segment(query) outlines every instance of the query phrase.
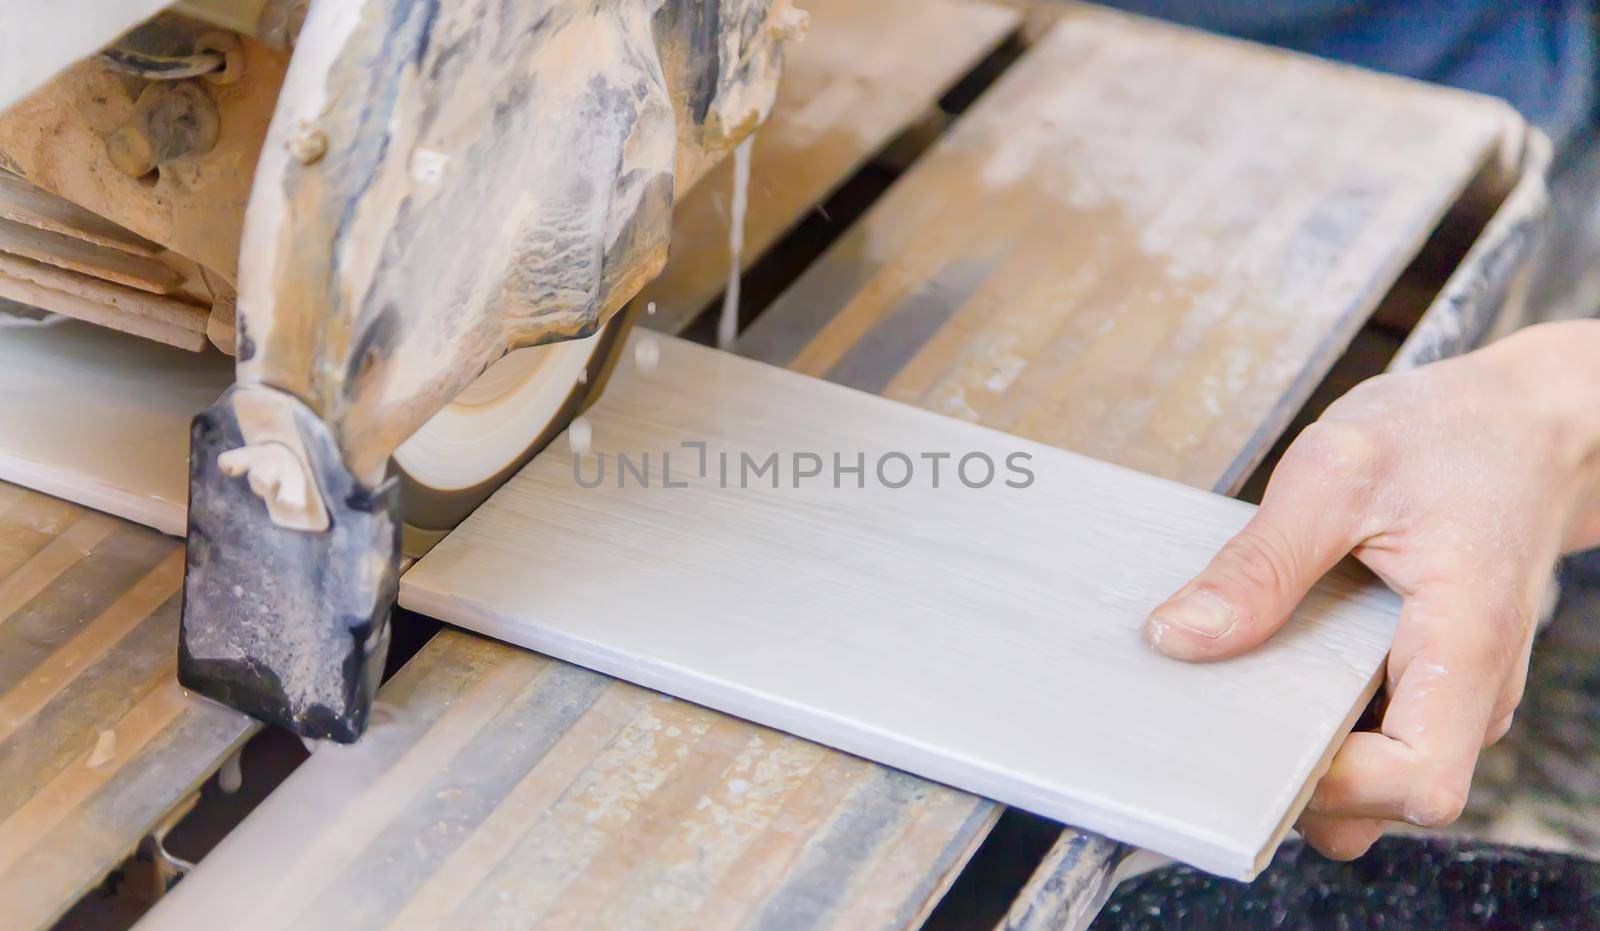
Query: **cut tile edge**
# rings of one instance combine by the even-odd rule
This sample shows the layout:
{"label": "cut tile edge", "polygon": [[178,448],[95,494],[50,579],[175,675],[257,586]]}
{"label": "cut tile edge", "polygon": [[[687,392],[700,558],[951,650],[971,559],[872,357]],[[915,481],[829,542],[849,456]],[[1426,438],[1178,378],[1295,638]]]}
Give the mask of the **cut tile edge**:
{"label": "cut tile edge", "polygon": [[414,570],[401,576],[399,606],[465,629],[769,727],[887,766],[1165,855],[1221,877],[1249,881],[1265,867],[1304,806],[1318,778],[1375,689],[1383,666],[1379,661],[1360,702],[1355,705],[1267,843],[1251,850],[1228,844],[1224,838],[1179,837],[1106,800],[1081,799],[1062,805],[1005,782],[1004,773],[986,773],[980,763],[964,774],[941,771],[938,761],[951,758],[948,752],[930,753],[914,741],[839,719],[821,719],[814,711],[794,710],[778,698],[723,681],[712,680],[672,664],[631,656],[606,646],[564,635],[523,619],[507,618],[471,597],[438,591],[426,585],[427,573]]}
{"label": "cut tile edge", "polygon": [[15,455],[0,448],[0,480],[120,518],[177,538],[185,538],[187,527],[187,503],[149,497],[104,482],[91,473],[76,470],[64,462],[40,462]]}

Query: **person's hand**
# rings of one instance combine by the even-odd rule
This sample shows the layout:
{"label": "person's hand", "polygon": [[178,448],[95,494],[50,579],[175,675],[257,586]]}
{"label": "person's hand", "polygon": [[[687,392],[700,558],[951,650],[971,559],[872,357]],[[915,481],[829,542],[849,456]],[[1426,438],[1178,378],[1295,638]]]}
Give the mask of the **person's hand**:
{"label": "person's hand", "polygon": [[1388,701],[1379,732],[1350,734],[1298,823],[1308,842],[1327,856],[1344,859],[1365,853],[1390,820],[1437,828],[1461,813],[1480,749],[1504,736],[1523,693],[1537,612],[1560,554],[1600,545],[1600,320],[1534,326],[1474,354],[1365,382],[1335,403],[1292,443],[1271,477],[1260,509],[1199,576],[1152,612],[1145,629],[1152,646],[1184,660],[1215,660],[1246,652],[1272,636],[1318,579],[1347,553],[1361,560],[1405,599],[1385,678]]}

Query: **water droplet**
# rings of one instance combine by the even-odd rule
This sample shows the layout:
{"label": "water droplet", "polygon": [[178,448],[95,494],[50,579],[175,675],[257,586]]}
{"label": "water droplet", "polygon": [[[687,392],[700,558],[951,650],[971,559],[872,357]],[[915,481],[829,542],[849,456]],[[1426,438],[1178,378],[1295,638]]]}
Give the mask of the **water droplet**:
{"label": "water droplet", "polygon": [[242,770],[241,765],[242,747],[240,751],[236,751],[227,758],[219,772],[218,779],[219,788],[226,794],[230,795],[236,793],[242,785]]}
{"label": "water droplet", "polygon": [[659,341],[652,336],[643,336],[635,342],[634,349],[635,362],[642,372],[651,373],[656,369],[659,362],[660,350]]}
{"label": "water droplet", "polygon": [[592,436],[592,427],[587,417],[581,415],[571,423],[567,433],[569,446],[572,452],[581,455],[586,454],[591,450]]}

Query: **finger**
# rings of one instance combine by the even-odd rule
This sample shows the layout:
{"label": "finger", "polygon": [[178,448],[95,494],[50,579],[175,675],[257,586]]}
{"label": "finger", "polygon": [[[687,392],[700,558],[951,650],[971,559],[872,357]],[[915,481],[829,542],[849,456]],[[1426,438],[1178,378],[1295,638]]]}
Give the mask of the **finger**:
{"label": "finger", "polygon": [[1401,668],[1380,733],[1356,733],[1347,739],[1313,795],[1309,808],[1316,813],[1404,821],[1425,827],[1441,827],[1454,821],[1464,807],[1476,758],[1487,737],[1494,707],[1515,653],[1498,619],[1481,613],[1492,600],[1463,591],[1444,596],[1421,592],[1406,603],[1394,655]]}
{"label": "finger", "polygon": [[1490,726],[1485,738],[1484,747],[1492,746],[1500,741],[1510,732],[1514,719],[1514,713],[1508,713]]}
{"label": "finger", "polygon": [[1326,774],[1319,781],[1307,806],[1306,813],[1329,817],[1382,817],[1389,813],[1403,811],[1411,791],[1410,782],[1414,777],[1414,755],[1406,745],[1379,732],[1356,732],[1347,737]]}
{"label": "finger", "polygon": [[1531,659],[1531,654],[1536,634],[1536,626],[1530,623],[1523,639],[1521,648],[1498,698],[1491,716],[1496,723],[1502,720],[1508,722],[1524,697]]}
{"label": "finger", "polygon": [[1385,822],[1373,819],[1348,818],[1308,813],[1302,815],[1298,826],[1306,842],[1326,858],[1337,860],[1353,860],[1364,854],[1380,838],[1387,826]]}
{"label": "finger", "polygon": [[1145,628],[1150,644],[1168,655],[1189,661],[1231,657],[1256,647],[1277,631],[1315,583],[1358,543],[1367,486],[1376,454],[1364,431],[1348,425],[1314,424],[1295,441],[1273,473],[1260,508],[1242,530],[1222,547],[1203,572],[1151,613]]}

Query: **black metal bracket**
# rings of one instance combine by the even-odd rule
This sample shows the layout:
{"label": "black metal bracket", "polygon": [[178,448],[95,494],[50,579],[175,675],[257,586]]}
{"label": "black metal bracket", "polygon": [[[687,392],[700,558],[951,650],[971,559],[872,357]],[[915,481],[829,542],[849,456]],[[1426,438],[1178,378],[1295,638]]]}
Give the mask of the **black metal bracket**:
{"label": "black metal bracket", "polygon": [[398,590],[400,547],[399,485],[392,477],[369,491],[346,469],[328,426],[301,402],[285,395],[330,519],[327,531],[309,532],[281,528],[272,522],[265,502],[250,489],[246,478],[226,476],[217,465],[220,453],[246,445],[233,405],[237,392],[263,388],[235,386],[192,421],[188,544],[177,676],[184,687],[304,737],[351,743],[362,734],[383,670],[389,642],[389,618]]}

